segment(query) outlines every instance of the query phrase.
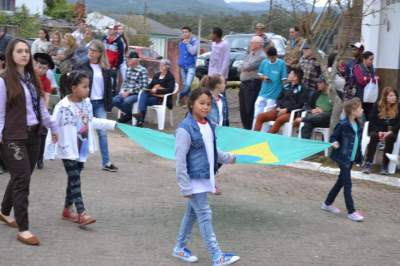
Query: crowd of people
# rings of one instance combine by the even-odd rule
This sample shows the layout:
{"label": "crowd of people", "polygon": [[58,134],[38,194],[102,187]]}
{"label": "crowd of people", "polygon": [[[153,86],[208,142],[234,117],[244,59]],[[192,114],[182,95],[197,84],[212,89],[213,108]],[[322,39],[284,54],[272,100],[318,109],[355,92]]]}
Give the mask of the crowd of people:
{"label": "crowd of people", "polygon": [[[137,126],[143,126],[147,107],[161,103],[164,95],[174,91],[176,81],[171,71],[172,63],[166,59],[161,60],[159,72],[150,78],[146,68],[141,65],[138,53],[129,49],[122,25],[109,25],[107,35],[97,40],[87,24],[82,20],[74,33],[49,32],[42,28],[31,46],[24,40],[8,36],[3,29],[0,33],[0,115],[1,171],[9,171],[11,178],[5,192],[1,207],[0,220],[19,230],[18,240],[28,245],[39,245],[39,239],[29,231],[28,202],[30,178],[36,166],[42,170],[44,157],[62,159],[68,180],[62,218],[82,226],[94,223],[95,219],[86,213],[80,187],[80,176],[89,154],[96,150],[95,133],[96,129],[102,158],[101,166],[103,170],[113,172],[119,171],[110,158],[106,132],[115,128],[116,122],[107,119],[107,114],[114,106],[123,113],[117,122],[128,123],[133,117],[137,119]],[[363,162],[360,149],[363,123],[369,121],[370,140],[363,170],[369,174],[377,147],[383,144],[385,152],[390,153],[400,128],[400,119],[397,89],[384,88],[379,99],[373,95],[365,96],[366,92],[378,95],[378,79],[373,66],[374,55],[359,42],[352,44],[353,58],[347,62],[336,59],[335,55],[329,55],[327,68],[334,73],[333,83],[328,83],[323,74],[323,68],[309,43],[302,38],[297,27],[290,28],[285,57],[279,59],[277,50],[264,32],[265,26],[259,22],[240,70],[240,83],[239,97],[241,121],[245,129],[278,133],[282,125],[289,121],[290,113],[299,109],[305,114],[296,116],[295,127],[303,123],[301,134],[302,138],[310,138],[315,127],[329,127],[334,107],[330,95],[333,89],[343,103],[343,114],[331,137],[333,147],[332,158],[340,165],[340,176],[320,208],[333,213],[340,213],[332,204],[343,186],[349,220],[362,221],[364,217],[355,209],[351,194],[351,169],[353,164]],[[214,177],[223,163],[235,163],[235,156],[221,152],[216,148],[215,127],[229,125],[229,110],[225,90],[231,61],[229,44],[223,40],[222,28],[215,27],[212,32],[212,45],[208,73],[201,81],[200,88],[192,90],[199,40],[193,35],[190,27],[184,26],[180,40],[178,65],[182,84],[176,104],[188,107],[189,111],[176,130],[176,172],[181,193],[189,199],[172,255],[190,263],[198,260],[186,246],[195,220],[200,224],[200,233],[208,249],[214,265],[228,265],[240,259],[234,254],[222,252],[216,240],[211,221],[211,209],[208,203],[208,193],[220,194],[220,189]],[[57,93],[61,98],[50,115],[48,111],[50,94]],[[387,174],[388,159],[384,156],[381,173]],[[171,96],[166,104],[171,109],[174,103]],[[137,102],[138,110],[133,113],[133,104]],[[14,208],[14,218],[10,213]]]}

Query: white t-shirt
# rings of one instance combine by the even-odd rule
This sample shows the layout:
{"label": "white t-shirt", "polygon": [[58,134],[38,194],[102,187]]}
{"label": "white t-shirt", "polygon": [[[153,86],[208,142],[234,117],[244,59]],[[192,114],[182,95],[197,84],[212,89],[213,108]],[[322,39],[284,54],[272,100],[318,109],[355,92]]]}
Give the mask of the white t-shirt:
{"label": "white t-shirt", "polygon": [[99,64],[90,64],[90,65],[93,70],[93,79],[90,98],[92,100],[100,100],[104,99],[104,81],[102,73],[102,70]]}
{"label": "white t-shirt", "polygon": [[77,30],[73,32],[72,35],[75,39],[76,43],[79,47],[83,45],[84,43],[83,44],[84,37],[84,33],[83,33],[78,30]]}
{"label": "white t-shirt", "polygon": [[218,122],[219,126],[222,126],[223,124],[223,103],[220,97],[219,96],[217,100],[216,101],[216,102],[218,109],[219,116],[219,120]]}
{"label": "white t-shirt", "polygon": [[210,166],[210,179],[191,179],[192,193],[195,194],[207,192],[215,193],[215,187],[214,164],[214,144],[213,142],[214,138],[212,130],[209,123],[204,124],[197,122],[200,129],[205,146],[207,154],[208,161]]}

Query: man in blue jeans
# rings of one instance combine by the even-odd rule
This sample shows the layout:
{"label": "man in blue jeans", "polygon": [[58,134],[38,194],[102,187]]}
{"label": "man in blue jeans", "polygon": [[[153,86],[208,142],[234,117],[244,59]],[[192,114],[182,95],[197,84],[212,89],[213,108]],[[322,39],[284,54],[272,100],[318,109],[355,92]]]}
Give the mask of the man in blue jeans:
{"label": "man in blue jeans", "polygon": [[120,91],[118,95],[113,98],[113,106],[114,106],[121,110],[124,114],[119,118],[118,122],[123,123],[129,122],[132,118],[132,107],[135,102],[137,102],[139,93],[141,89],[146,89],[148,85],[148,74],[147,69],[140,65],[139,55],[134,51],[129,53],[127,61],[128,67],[126,74],[126,77],[123,83]]}
{"label": "man in blue jeans", "polygon": [[182,32],[182,38],[179,44],[179,57],[178,64],[180,68],[180,76],[183,83],[183,87],[181,89],[179,96],[179,102],[181,105],[185,105],[189,95],[190,91],[191,85],[195,76],[196,66],[197,53],[199,44],[198,40],[192,35],[192,31],[190,27],[186,26],[181,28]]}

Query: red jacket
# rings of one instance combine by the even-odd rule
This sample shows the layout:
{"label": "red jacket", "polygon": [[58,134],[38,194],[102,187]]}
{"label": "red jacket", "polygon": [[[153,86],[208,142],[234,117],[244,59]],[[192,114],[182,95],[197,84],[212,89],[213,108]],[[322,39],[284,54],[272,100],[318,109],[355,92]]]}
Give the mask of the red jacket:
{"label": "red jacket", "polygon": [[117,35],[113,40],[110,36],[106,36],[103,38],[103,42],[106,50],[107,57],[111,67],[114,68],[120,68],[118,67],[122,64],[124,57],[124,45],[120,35]]}
{"label": "red jacket", "polygon": [[50,93],[50,94],[52,93],[52,89],[50,80],[48,79],[46,75],[42,75],[39,77],[42,85],[42,91],[46,93]]}

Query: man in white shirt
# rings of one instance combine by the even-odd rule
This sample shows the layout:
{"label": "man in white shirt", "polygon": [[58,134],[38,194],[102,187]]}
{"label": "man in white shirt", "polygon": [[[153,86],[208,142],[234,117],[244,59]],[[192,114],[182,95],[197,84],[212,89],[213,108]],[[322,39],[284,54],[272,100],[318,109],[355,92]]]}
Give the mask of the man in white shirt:
{"label": "man in white shirt", "polygon": [[219,74],[223,76],[227,80],[228,78],[230,62],[230,47],[228,43],[222,39],[223,33],[221,28],[215,27],[212,33],[212,42],[213,40],[210,58],[209,62],[208,75],[211,76],[215,74]]}
{"label": "man in white shirt", "polygon": [[80,47],[84,45],[84,37],[86,30],[86,25],[87,27],[85,20],[80,20],[82,21],[79,21],[77,26],[78,26],[77,30],[75,30],[72,34],[75,39],[78,46]]}

